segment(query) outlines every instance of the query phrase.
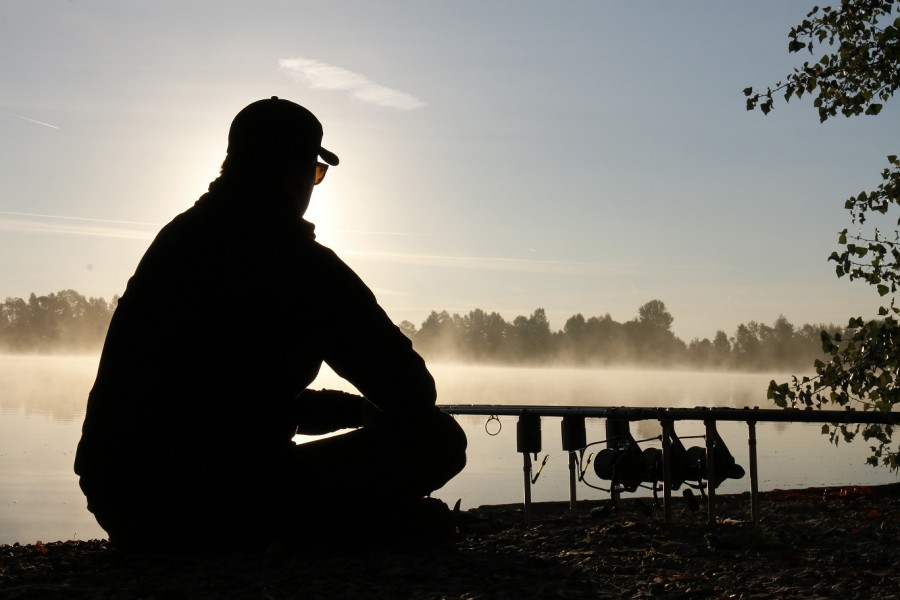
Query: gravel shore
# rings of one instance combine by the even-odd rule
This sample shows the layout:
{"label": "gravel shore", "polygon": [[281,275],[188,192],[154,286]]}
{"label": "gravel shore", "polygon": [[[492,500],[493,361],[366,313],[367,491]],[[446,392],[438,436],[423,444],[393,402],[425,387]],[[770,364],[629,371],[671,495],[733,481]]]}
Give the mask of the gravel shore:
{"label": "gravel shore", "polygon": [[532,527],[525,529],[520,505],[486,506],[464,512],[459,537],[447,543],[336,549],[320,552],[277,546],[249,548],[226,554],[203,548],[203,540],[173,540],[171,554],[149,556],[121,554],[104,541],[36,543],[0,546],[0,598],[106,598],[110,599],[305,598],[839,598],[900,598],[900,485],[775,491],[761,494],[760,525],[751,525],[749,495],[719,496],[719,522],[707,525],[704,504],[698,512],[678,504],[668,527],[648,500],[623,500],[617,513],[591,517],[589,511],[603,503],[581,503],[578,520],[567,519],[567,504],[546,503],[534,506]]}

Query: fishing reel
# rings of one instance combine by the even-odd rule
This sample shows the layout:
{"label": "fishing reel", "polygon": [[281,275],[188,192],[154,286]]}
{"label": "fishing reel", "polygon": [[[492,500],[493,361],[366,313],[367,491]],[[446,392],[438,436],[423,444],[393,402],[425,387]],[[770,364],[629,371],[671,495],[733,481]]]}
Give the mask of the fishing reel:
{"label": "fishing reel", "polygon": [[[661,481],[665,480],[664,473],[663,452],[660,448],[652,447],[642,449],[631,433],[628,420],[620,419],[606,419],[607,447],[598,452],[594,461],[594,473],[601,479],[610,482],[611,488],[620,491],[634,492],[640,487],[651,487],[655,497]],[[672,453],[669,489],[677,490],[684,485],[703,490],[703,481],[708,480],[715,489],[727,479],[741,479],[745,473],[744,469],[738,464],[717,431],[712,432],[707,444],[714,454],[715,476],[710,480],[706,448],[695,446],[686,449],[682,441],[674,432],[667,441]]]}
{"label": "fishing reel", "polygon": [[[621,418],[606,418],[606,440],[587,443],[586,438],[585,416],[576,413],[563,416],[561,427],[562,446],[569,458],[570,512],[575,515],[576,484],[580,482],[589,487],[610,493],[613,509],[617,508],[619,495],[623,492],[635,492],[641,487],[652,490],[655,505],[660,506],[658,493],[666,484],[670,490],[677,490],[686,484],[684,495],[692,509],[699,508],[690,488],[697,489],[704,497],[704,479],[714,490],[727,479],[741,479],[745,474],[744,469],[739,465],[714,427],[707,427],[707,436],[690,436],[706,438],[706,448],[698,446],[686,448],[671,426],[664,428],[664,435],[637,441],[631,434],[629,420]],[[531,488],[537,481],[550,455],[546,455],[535,473],[533,468],[532,455],[536,461],[541,448],[541,415],[526,409],[521,412],[517,424],[517,450],[523,457],[526,526],[530,520]],[[669,451],[669,473],[665,473],[664,454],[662,449],[657,447],[642,448],[639,443],[661,439]],[[593,471],[599,479],[610,482],[608,489],[589,483],[584,476],[593,458]],[[585,458],[585,451],[591,446],[606,443],[606,448]],[[713,461],[708,460],[708,451],[712,452]]]}

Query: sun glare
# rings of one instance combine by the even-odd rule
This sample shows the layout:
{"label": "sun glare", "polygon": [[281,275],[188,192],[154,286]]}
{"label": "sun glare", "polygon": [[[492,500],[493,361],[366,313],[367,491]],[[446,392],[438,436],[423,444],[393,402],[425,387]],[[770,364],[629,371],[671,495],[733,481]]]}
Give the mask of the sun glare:
{"label": "sun glare", "polygon": [[352,197],[354,186],[346,181],[337,181],[338,173],[329,173],[323,182],[315,188],[305,218],[316,225],[317,232],[321,233],[323,238],[328,237],[329,232],[342,229],[347,229],[351,220],[356,222],[359,216],[349,214],[346,200]]}
{"label": "sun glare", "polygon": [[211,144],[203,146],[198,146],[192,154],[192,160],[185,165],[185,170],[183,181],[188,192],[196,193],[198,196],[207,190],[209,183],[218,177],[221,164],[225,156],[224,149]]}

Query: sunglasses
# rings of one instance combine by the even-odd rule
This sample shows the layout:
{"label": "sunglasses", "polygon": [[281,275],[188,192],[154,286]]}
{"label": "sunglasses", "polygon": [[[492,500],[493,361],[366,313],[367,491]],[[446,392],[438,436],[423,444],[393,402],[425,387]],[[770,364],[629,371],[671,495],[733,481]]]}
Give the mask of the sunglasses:
{"label": "sunglasses", "polygon": [[317,185],[323,180],[328,169],[328,164],[321,162],[317,162],[315,172],[315,177],[314,184]]}

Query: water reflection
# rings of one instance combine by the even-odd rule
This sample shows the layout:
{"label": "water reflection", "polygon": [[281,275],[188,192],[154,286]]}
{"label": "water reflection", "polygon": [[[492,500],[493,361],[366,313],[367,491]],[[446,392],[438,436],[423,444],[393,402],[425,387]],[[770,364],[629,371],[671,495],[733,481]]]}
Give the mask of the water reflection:
{"label": "water reflection", "polygon": [[80,421],[83,417],[86,399],[96,373],[99,357],[95,356],[78,357],[64,356],[26,356],[0,355],[0,410],[0,415],[11,413],[22,413],[26,415],[49,415],[55,420],[63,422]]}

